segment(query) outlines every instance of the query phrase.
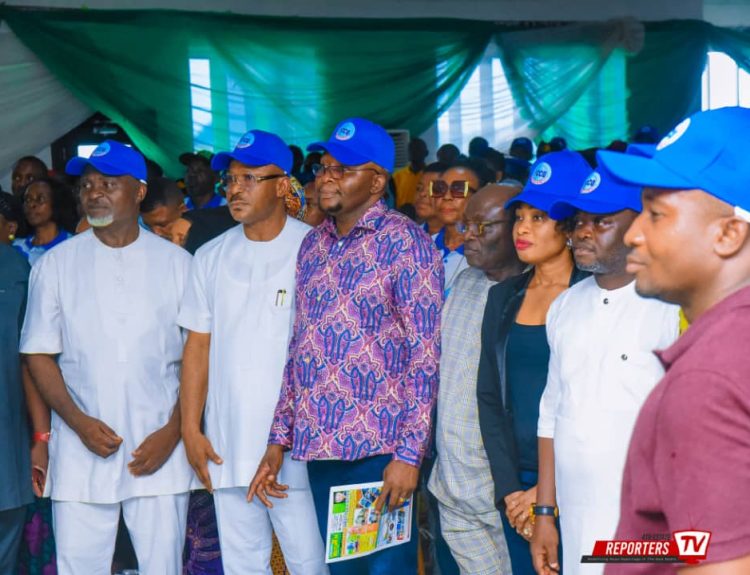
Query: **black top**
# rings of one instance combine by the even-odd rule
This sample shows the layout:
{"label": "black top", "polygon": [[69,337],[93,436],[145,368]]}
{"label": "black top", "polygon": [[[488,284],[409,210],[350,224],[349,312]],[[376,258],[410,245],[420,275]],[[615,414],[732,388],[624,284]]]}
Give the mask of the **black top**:
{"label": "black top", "polygon": [[[520,462],[516,439],[513,407],[509,396],[507,371],[508,337],[524,298],[528,284],[533,276],[533,269],[519,275],[505,280],[492,287],[489,292],[482,325],[482,343],[477,382],[477,394],[480,428],[495,487],[495,506],[503,512],[505,508],[504,497],[511,493],[523,489],[519,480]],[[570,286],[591,274],[574,269],[570,279]]]}
{"label": "black top", "polygon": [[545,325],[524,325],[514,322],[510,330],[507,343],[506,371],[508,383],[509,403],[513,416],[513,425],[519,468],[524,471],[538,471],[538,452],[537,429],[540,400],[546,385],[550,350],[547,340]]}
{"label": "black top", "polygon": [[192,224],[188,233],[184,248],[193,255],[199,247],[238,224],[238,222],[233,219],[227,206],[222,206],[215,208],[208,208],[192,210],[182,215],[184,218],[190,220]]}

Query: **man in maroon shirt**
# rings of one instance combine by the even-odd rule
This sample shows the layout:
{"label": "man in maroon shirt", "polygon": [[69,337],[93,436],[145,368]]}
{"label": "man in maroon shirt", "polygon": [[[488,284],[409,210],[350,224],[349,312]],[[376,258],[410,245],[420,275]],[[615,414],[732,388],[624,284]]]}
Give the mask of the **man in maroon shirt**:
{"label": "man in maroon shirt", "polygon": [[750,333],[750,168],[742,148],[732,146],[728,134],[750,132],[750,109],[728,108],[700,113],[683,121],[658,144],[652,159],[612,153],[601,153],[601,166],[620,179],[643,187],[643,210],[624,238],[632,249],[626,270],[635,275],[638,293],[681,305],[692,327],[672,346],[658,354],[667,372],[644,405],[634,429],[624,474],[620,520],[615,540],[629,540],[693,529],[712,532],[705,563],[693,567],[675,563],[609,564],[606,575],[633,574],[729,575],[750,573],[750,354],[746,351]]}

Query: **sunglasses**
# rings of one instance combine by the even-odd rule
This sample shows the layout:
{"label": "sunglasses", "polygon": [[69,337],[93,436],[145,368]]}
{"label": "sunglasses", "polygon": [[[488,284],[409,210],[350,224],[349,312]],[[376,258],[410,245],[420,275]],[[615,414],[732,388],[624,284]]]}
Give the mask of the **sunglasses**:
{"label": "sunglasses", "polygon": [[468,222],[464,221],[456,223],[455,227],[458,232],[464,234],[471,231],[476,237],[483,237],[487,227],[494,225],[505,223],[510,223],[511,220],[507,219],[503,219],[501,220],[497,220],[473,222]]}
{"label": "sunglasses", "polygon": [[468,181],[462,180],[453,181],[453,182],[449,184],[442,180],[432,180],[429,185],[429,196],[435,198],[440,198],[449,193],[453,198],[457,199],[466,198],[470,193],[474,193],[477,191],[470,186]]}

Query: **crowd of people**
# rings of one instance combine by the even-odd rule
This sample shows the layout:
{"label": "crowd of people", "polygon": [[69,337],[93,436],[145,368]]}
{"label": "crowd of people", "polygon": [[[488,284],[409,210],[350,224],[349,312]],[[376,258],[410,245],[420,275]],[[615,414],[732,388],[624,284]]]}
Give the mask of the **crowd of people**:
{"label": "crowd of people", "polygon": [[[561,137],[537,144],[519,137],[505,155],[476,137],[465,155],[451,143],[441,147],[433,164],[424,140],[411,140],[408,165],[395,170],[395,144],[384,128],[360,117],[342,120],[329,137],[302,150],[263,130],[249,130],[230,152],[181,154],[185,177],[172,181],[132,146],[106,139],[87,157],[74,157],[57,176],[37,157],[22,157],[13,167],[11,193],[0,193],[0,385],[0,439],[0,574],[110,574],[117,563],[120,536],[127,531],[141,574],[270,574],[275,538],[292,575],[415,574],[427,565],[434,574],[526,575],[733,574],[750,573],[750,531],[744,518],[750,412],[744,335],[750,324],[750,168],[730,135],[750,127],[750,109],[726,108],[692,115],[659,140],[651,129],[601,150],[571,151]],[[326,545],[332,487],[382,481],[374,509],[380,514],[417,501],[410,540],[364,557],[328,563]],[[644,558],[642,563],[588,562],[597,541],[638,541],[692,529],[712,532],[705,564],[695,567]]]}

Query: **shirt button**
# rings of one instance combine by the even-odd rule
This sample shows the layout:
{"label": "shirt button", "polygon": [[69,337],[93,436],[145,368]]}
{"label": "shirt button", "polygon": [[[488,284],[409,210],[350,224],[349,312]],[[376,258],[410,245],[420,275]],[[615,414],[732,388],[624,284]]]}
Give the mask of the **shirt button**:
{"label": "shirt button", "polygon": [[603,302],[605,305],[609,303],[609,299],[608,298],[604,298],[603,301]]}
{"label": "shirt button", "polygon": [[628,358],[627,354],[622,354],[621,356],[621,360],[626,361]]}

